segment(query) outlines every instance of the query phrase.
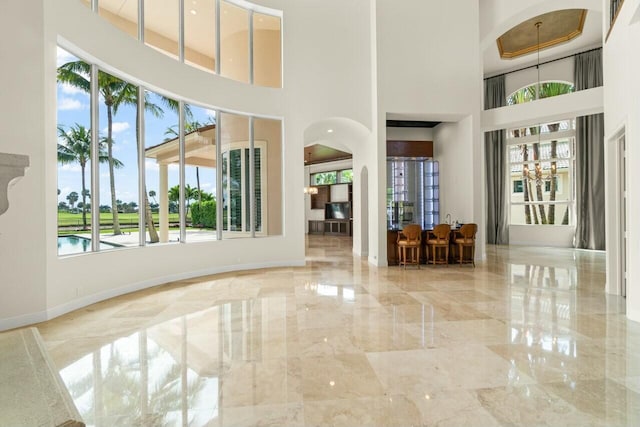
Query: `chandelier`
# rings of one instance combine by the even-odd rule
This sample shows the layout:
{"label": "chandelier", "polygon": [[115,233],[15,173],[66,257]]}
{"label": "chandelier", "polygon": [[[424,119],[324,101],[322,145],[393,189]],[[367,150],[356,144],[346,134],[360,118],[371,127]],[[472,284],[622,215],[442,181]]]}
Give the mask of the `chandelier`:
{"label": "chandelier", "polygon": [[[542,164],[539,158],[533,159],[535,163],[534,171],[530,171],[528,164],[525,163],[523,167],[523,176],[530,181],[535,181],[536,185],[540,185],[544,182],[553,180],[556,174],[556,162],[551,163],[550,173],[546,175],[543,175]],[[541,86],[540,79],[540,27],[543,23],[539,20],[535,25],[537,32],[537,73],[536,100],[540,99]],[[539,122],[537,129],[537,144],[540,148],[541,136],[541,126]],[[539,157],[539,147],[537,152]]]}

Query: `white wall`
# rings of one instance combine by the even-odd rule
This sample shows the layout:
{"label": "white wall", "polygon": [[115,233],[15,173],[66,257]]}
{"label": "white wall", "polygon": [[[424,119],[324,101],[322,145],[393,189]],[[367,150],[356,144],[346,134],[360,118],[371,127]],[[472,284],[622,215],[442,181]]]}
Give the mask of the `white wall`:
{"label": "white wall", "polygon": [[569,248],[573,247],[573,240],[575,233],[575,226],[566,226],[560,225],[551,227],[546,225],[509,225],[509,245],[541,246],[562,247]]}
{"label": "white wall", "polygon": [[[0,300],[0,330],[43,320],[108,297],[177,279],[230,270],[286,265],[304,264],[304,244],[302,224],[293,220],[301,217],[293,212],[303,210],[302,199],[290,195],[301,194],[302,167],[284,170],[283,184],[284,202],[283,235],[258,239],[235,239],[226,241],[134,248],[62,258],[57,257],[56,190],[57,167],[56,152],[56,46],[58,42],[85,59],[104,65],[107,70],[137,83],[146,82],[149,88],[173,96],[179,95],[189,102],[272,117],[283,117],[287,109],[285,105],[286,90],[254,87],[211,75],[184,65],[135,41],[112,27],[76,0],[62,0],[55,2],[29,1],[29,7],[13,2],[2,2],[0,38],[3,58],[13,58],[9,67],[2,67],[2,78],[15,83],[3,86],[0,118],[5,137],[0,142],[0,151],[30,155],[31,167],[11,191],[11,209],[0,218],[0,266],[3,296]],[[301,166],[302,143],[296,145],[287,142],[301,139],[302,130],[294,138],[285,123],[283,164]]]}
{"label": "white wall", "polygon": [[[622,6],[615,24],[604,46],[604,89],[606,160],[605,166],[608,185],[614,182],[617,171],[615,155],[615,147],[611,147],[617,135],[623,128],[626,136],[627,156],[627,166],[640,164],[640,105],[638,101],[640,97],[640,58],[637,54],[637,47],[640,43],[640,0],[626,0]],[[634,220],[640,216],[640,196],[628,176],[627,211],[628,268],[627,273],[627,317],[640,322],[640,265],[636,262],[640,257],[640,223]],[[613,195],[607,193],[606,215],[607,219],[607,292],[618,293],[618,244],[616,207],[620,201]],[[603,0],[603,6],[608,7],[608,1]],[[607,185],[608,190],[613,186]]]}
{"label": "white wall", "polygon": [[9,189],[9,209],[0,218],[0,330],[13,327],[33,321],[32,313],[42,314],[46,309],[46,284],[45,249],[47,239],[43,214],[46,208],[43,188],[45,180],[45,147],[42,141],[45,132],[42,118],[45,111],[44,82],[42,73],[44,60],[45,42],[44,38],[42,1],[28,2],[34,7],[25,7],[24,2],[2,1],[0,5],[0,56],[3,60],[0,75],[4,83],[0,89],[0,128],[2,132],[0,139],[0,152],[29,155],[30,166],[25,175]]}
{"label": "white wall", "polygon": [[451,214],[451,220],[463,223],[477,223],[474,213],[473,201],[475,197],[464,184],[471,176],[476,160],[472,155],[473,130],[470,116],[456,123],[442,123],[434,128],[434,158],[439,161],[440,179],[440,221],[444,222],[447,214]]}
{"label": "white wall", "polygon": [[[478,254],[481,258],[484,253],[484,153],[480,130],[480,114],[482,94],[482,76],[480,50],[478,41],[479,27],[479,0],[462,0],[454,2],[426,2],[422,0],[406,0],[401,3],[389,0],[376,0],[377,18],[376,34],[377,38],[378,107],[378,154],[386,151],[386,132],[385,121],[387,113],[409,115],[435,121],[464,121],[460,126],[468,127],[463,140],[455,143],[462,144],[468,155],[475,159],[468,174],[456,176],[456,180],[467,196],[472,193],[471,206],[463,213],[479,225]],[[386,240],[385,201],[386,172],[384,155],[379,155],[377,167],[379,171],[376,184],[378,188],[374,223],[378,223],[378,242],[370,242],[372,247],[377,244],[379,259],[375,261],[370,254],[370,261],[384,266],[386,259]],[[446,185],[441,179],[441,185]]]}

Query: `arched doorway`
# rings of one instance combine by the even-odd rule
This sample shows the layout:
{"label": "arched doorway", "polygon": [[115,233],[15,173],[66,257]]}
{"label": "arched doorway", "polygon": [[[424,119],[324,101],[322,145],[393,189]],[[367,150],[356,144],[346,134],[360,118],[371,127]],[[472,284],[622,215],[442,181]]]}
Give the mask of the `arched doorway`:
{"label": "arched doorway", "polygon": [[[368,213],[368,201],[364,207],[362,202],[369,200],[368,183],[362,184],[363,174],[358,172],[367,167],[366,149],[373,143],[370,130],[359,122],[346,118],[329,118],[314,122],[304,130],[304,140],[305,152],[308,152],[307,147],[314,146],[322,146],[351,155],[351,161],[337,165],[336,169],[329,171],[338,173],[348,170],[353,180],[347,183],[336,177],[336,192],[338,199],[335,206],[330,207],[337,210],[340,219],[344,214],[339,205],[341,203],[348,203],[352,220],[349,224],[349,230],[352,237],[353,252],[358,256],[368,255],[369,228]],[[305,230],[313,231],[307,227],[313,227],[315,233],[321,234],[320,226],[324,225],[323,230],[334,231],[335,224],[322,223],[322,221],[330,221],[334,218],[327,218],[327,210],[323,211],[316,204],[315,209],[311,209],[311,198],[305,196]],[[316,183],[311,181],[313,172],[320,169],[305,165],[305,187],[310,189]],[[340,188],[339,184],[347,184],[345,188]],[[306,163],[314,163],[305,158]],[[368,180],[368,171],[364,178]]]}

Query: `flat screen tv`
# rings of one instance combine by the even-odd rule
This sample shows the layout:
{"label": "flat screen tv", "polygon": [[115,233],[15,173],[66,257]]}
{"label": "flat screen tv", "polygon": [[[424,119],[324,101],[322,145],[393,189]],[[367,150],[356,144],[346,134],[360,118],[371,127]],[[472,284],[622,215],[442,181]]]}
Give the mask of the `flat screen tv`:
{"label": "flat screen tv", "polygon": [[350,202],[332,202],[325,205],[325,219],[332,219],[347,220],[351,219],[350,212]]}

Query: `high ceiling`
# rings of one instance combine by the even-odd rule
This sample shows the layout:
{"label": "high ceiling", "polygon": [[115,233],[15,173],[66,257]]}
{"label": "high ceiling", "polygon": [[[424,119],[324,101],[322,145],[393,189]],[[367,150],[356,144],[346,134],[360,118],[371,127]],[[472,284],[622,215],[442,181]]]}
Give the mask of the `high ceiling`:
{"label": "high ceiling", "polygon": [[[533,17],[519,24],[503,34],[502,44],[505,51],[520,53],[511,58],[501,58],[498,39],[483,52],[484,75],[489,76],[535,64],[537,60],[537,37],[536,22],[542,22],[540,29],[540,38],[541,42],[540,61],[550,60],[602,45],[602,14],[592,10],[587,11],[584,18],[580,9],[569,9],[556,11]],[[577,31],[582,22],[582,31]]]}

